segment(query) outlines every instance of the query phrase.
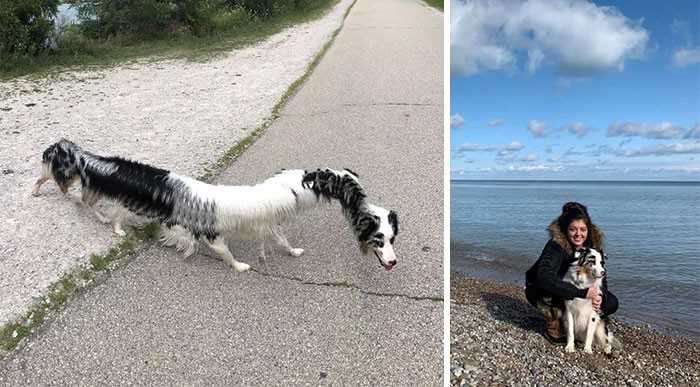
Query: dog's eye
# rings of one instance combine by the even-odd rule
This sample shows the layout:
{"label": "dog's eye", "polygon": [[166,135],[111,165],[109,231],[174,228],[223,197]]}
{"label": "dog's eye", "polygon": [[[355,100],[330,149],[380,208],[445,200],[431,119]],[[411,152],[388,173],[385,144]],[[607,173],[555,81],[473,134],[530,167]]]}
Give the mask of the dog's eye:
{"label": "dog's eye", "polygon": [[380,240],[384,238],[384,237],[383,233],[378,233],[374,235],[374,238],[379,239],[380,239]]}

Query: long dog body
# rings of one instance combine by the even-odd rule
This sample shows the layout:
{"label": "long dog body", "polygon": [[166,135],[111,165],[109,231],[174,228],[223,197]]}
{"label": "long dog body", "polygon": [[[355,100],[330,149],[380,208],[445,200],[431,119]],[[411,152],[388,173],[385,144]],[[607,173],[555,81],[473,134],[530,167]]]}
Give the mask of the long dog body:
{"label": "long dog body", "polygon": [[[264,239],[272,238],[291,255],[298,256],[303,253],[303,249],[291,248],[278,225],[300,211],[317,205],[322,199],[339,201],[347,219],[353,228],[361,250],[365,254],[373,252],[385,269],[390,270],[397,263],[393,247],[394,239],[398,232],[398,218],[396,213],[366,202],[366,195],[359,183],[357,175],[348,169],[339,171],[328,169],[309,172],[302,170],[284,170],[256,186],[230,186],[209,184],[165,170],[117,157],[102,157],[85,151],[70,141],[64,139],[46,149],[43,155],[42,175],[37,181],[32,192],[36,196],[41,185],[52,177],[64,194],[73,182],[80,180],[82,189],[82,201],[91,208],[102,196],[114,200],[127,209],[139,215],[157,219],[168,228],[162,239],[166,245],[173,245],[190,256],[199,240],[207,245],[237,271],[247,271],[251,266],[235,260],[227,244],[227,239],[253,235],[261,238],[264,259]],[[114,231],[122,235],[121,222],[124,216],[119,214],[114,221]],[[94,210],[99,219],[109,221],[103,214]]]}
{"label": "long dog body", "polygon": [[[598,344],[602,346],[605,353],[610,354],[612,350],[613,337],[611,332],[607,329],[606,323],[594,309],[590,299],[575,298],[565,301],[565,310],[567,333],[567,344],[564,351],[571,353],[575,350],[574,339],[584,342],[584,352],[591,354],[594,337]],[[564,281],[571,283],[580,289],[594,287],[600,291],[605,273],[602,256],[596,249],[586,249],[582,251],[577,251],[574,256],[579,259],[572,264],[564,277]]]}

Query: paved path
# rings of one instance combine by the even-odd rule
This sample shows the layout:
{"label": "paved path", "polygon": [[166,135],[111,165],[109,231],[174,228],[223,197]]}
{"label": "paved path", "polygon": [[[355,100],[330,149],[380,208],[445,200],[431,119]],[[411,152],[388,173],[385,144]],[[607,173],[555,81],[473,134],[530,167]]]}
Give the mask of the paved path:
{"label": "paved path", "polygon": [[[64,198],[54,183],[42,185],[40,197],[31,197],[30,192],[40,172],[42,151],[62,137],[70,139],[90,151],[104,155],[119,155],[173,170],[183,175],[200,176],[230,148],[269,118],[274,107],[290,85],[307,71],[308,64],[341,25],[345,14],[354,0],[341,0],[320,19],[291,26],[257,43],[219,55],[206,62],[173,59],[154,61],[147,59],[106,68],[66,72],[39,79],[27,77],[0,82],[0,206],[3,210],[0,222],[0,326],[26,313],[34,298],[45,296],[48,287],[77,266],[89,264],[90,254],[103,255],[120,240],[84,208]],[[70,194],[79,197],[80,190],[77,184]]]}
{"label": "paved path", "polygon": [[268,252],[267,269],[259,264],[254,243],[234,242],[234,255],[267,273],[236,273],[220,261],[201,255],[185,261],[172,250],[146,245],[128,265],[114,272],[107,281],[72,300],[64,311],[41,329],[0,368],[0,384],[67,384],[292,385],[442,385],[443,199],[443,87],[442,14],[412,0],[357,0],[338,37],[315,71],[282,112],[282,117],[218,179],[221,184],[252,184],[282,168],[348,167],[358,172],[372,202],[397,211],[402,225],[396,246],[399,263],[394,271],[386,273],[372,257],[362,257],[337,205],[324,206],[303,216],[285,229],[292,244],[307,249],[301,258]]}

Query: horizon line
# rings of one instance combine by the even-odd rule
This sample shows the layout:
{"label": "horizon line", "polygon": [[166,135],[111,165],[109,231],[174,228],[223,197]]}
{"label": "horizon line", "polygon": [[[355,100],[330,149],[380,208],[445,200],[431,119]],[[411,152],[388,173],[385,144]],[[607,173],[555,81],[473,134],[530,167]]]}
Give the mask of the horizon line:
{"label": "horizon line", "polygon": [[516,181],[525,182],[523,181],[534,182],[654,182],[677,183],[696,183],[700,184],[700,181],[696,180],[659,180],[649,179],[645,180],[635,179],[625,179],[627,180],[619,179],[528,179],[488,178],[479,178],[475,179],[471,178],[450,178],[450,181]]}

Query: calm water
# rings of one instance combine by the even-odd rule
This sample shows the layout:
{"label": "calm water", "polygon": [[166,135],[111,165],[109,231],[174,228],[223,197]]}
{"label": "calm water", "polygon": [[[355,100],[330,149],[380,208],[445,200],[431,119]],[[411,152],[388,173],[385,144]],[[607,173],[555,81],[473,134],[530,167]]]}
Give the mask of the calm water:
{"label": "calm water", "polygon": [[620,309],[616,315],[625,319],[649,324],[662,330],[700,339],[700,182],[625,182],[513,181],[451,181],[451,269],[469,275],[524,284],[524,273],[538,257],[548,238],[546,227],[560,213],[562,205],[568,201],[577,201],[586,205],[594,223],[604,231],[609,287],[620,299]]}

